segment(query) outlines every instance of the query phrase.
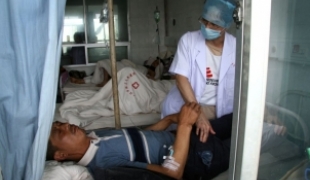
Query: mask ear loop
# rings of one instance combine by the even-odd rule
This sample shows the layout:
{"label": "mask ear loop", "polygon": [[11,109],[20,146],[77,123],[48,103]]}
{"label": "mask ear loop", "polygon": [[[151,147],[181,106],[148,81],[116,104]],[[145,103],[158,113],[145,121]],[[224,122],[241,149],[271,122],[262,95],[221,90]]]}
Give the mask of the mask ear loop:
{"label": "mask ear loop", "polygon": [[221,36],[223,33],[224,35],[227,29],[223,27],[222,31],[221,29],[220,32]]}
{"label": "mask ear loop", "polygon": [[226,28],[223,28],[221,31],[221,35],[223,32],[223,35],[226,31]]}

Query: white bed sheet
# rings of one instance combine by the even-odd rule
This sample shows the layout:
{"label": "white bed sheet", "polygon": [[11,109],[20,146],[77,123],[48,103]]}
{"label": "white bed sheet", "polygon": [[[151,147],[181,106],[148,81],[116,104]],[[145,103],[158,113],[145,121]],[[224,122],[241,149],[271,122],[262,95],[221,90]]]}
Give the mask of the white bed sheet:
{"label": "white bed sheet", "polygon": [[86,167],[78,165],[72,162],[68,162],[62,163],[55,161],[48,161],[45,163],[45,167],[44,172],[42,178],[42,180],[93,180],[93,178],[89,172]]}
{"label": "white bed sheet", "polygon": [[97,91],[97,90],[101,89],[101,87],[97,87],[97,85],[92,83],[86,84],[79,84],[71,83],[70,81],[66,81],[64,86],[63,89],[66,93],[73,92],[79,90],[93,90]]}
{"label": "white bed sheet", "polygon": [[[126,115],[120,115],[121,123],[121,127],[129,127],[144,126],[153,124],[159,121],[160,119],[160,114],[158,113],[152,113],[150,114],[146,114]],[[90,130],[104,128],[114,128],[115,126],[115,117],[113,116],[111,117],[102,117],[95,119],[91,121],[85,121],[85,123],[80,125],[80,126],[86,130]],[[62,104],[57,104],[56,106],[56,110],[55,114],[54,121],[67,122],[69,122],[67,120],[62,118],[58,110],[61,105]]]}

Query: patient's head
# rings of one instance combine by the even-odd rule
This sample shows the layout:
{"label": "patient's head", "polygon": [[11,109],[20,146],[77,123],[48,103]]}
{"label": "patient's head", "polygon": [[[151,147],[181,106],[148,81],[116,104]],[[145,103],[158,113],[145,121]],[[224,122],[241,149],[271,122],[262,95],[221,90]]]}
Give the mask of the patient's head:
{"label": "patient's head", "polygon": [[149,79],[155,80],[156,73],[155,72],[155,68],[151,67],[148,67],[148,70],[146,74],[146,77]]}
{"label": "patient's head", "polygon": [[155,68],[159,65],[160,61],[161,60],[157,59],[152,62],[151,66]]}
{"label": "patient's head", "polygon": [[90,142],[90,138],[86,135],[85,131],[74,125],[71,125],[67,123],[55,122],[52,125],[52,127],[48,143],[48,147],[47,152],[46,159],[49,160],[66,161],[64,160],[78,161],[83,157],[89,146]]}

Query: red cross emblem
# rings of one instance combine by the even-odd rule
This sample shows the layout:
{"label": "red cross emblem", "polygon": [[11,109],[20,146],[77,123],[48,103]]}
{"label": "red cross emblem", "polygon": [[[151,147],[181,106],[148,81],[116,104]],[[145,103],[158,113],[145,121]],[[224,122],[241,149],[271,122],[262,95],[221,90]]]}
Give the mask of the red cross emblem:
{"label": "red cross emblem", "polygon": [[138,82],[134,82],[132,85],[133,88],[135,89],[139,88],[139,83]]}
{"label": "red cross emblem", "polygon": [[208,66],[206,69],[206,77],[208,78],[212,78],[213,76],[213,75],[210,68]]}

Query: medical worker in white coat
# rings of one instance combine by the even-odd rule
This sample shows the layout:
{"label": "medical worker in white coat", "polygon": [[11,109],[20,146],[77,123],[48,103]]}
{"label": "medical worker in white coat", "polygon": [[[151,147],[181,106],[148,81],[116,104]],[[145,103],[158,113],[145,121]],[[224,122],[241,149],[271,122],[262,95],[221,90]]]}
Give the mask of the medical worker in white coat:
{"label": "medical worker in white coat", "polygon": [[199,20],[201,27],[200,31],[188,32],[183,35],[179,41],[176,53],[169,72],[176,75],[176,85],[172,88],[163,102],[162,107],[162,117],[179,112],[182,105],[186,102],[199,102],[203,110],[199,118],[196,123],[197,129],[196,133],[200,136],[200,141],[206,142],[209,133],[216,134],[210,124],[209,119],[220,117],[233,111],[235,67],[235,61],[236,41],[235,37],[226,32],[233,21],[232,15],[235,7],[232,1],[224,0],[209,0],[204,4],[202,16]]}

